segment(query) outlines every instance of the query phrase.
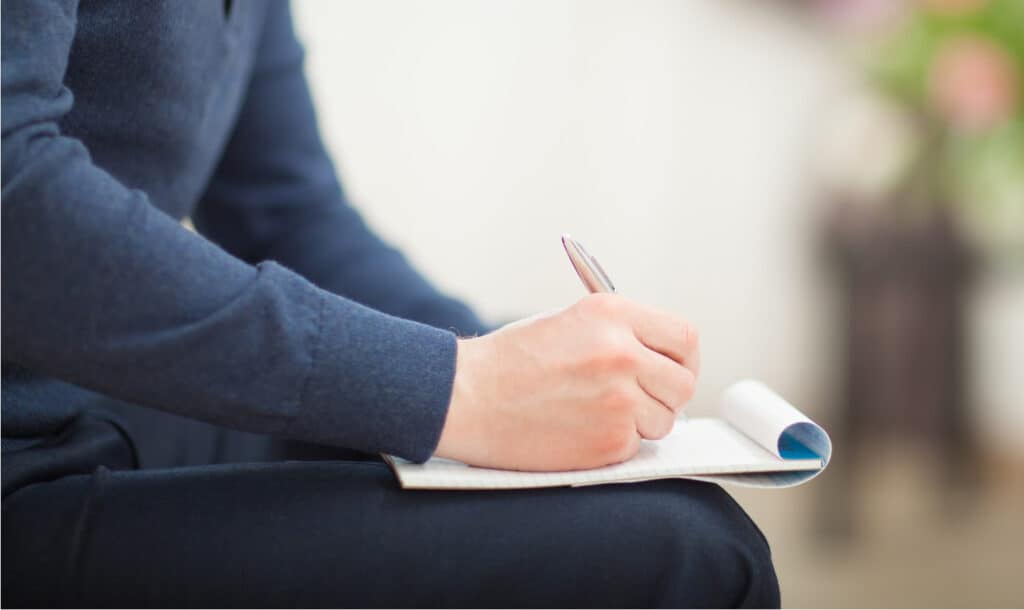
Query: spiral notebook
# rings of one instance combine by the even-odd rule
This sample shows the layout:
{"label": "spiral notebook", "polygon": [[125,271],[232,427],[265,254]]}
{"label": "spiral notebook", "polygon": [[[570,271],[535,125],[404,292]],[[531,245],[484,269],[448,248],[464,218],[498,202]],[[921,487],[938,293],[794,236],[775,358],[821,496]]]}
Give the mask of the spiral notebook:
{"label": "spiral notebook", "polygon": [[628,461],[595,469],[558,472],[527,472],[474,467],[447,459],[433,458],[422,464],[415,464],[390,455],[383,456],[393,469],[402,487],[408,489],[452,489],[471,490],[508,489],[624,483],[667,478],[688,478],[742,486],[780,488],[798,485],[818,475],[825,469],[831,456],[831,442],[825,430],[762,383],[754,380],[743,380],[732,385],[722,394],[718,417],[680,419],[667,437],[657,441],[643,441],[637,454]]}

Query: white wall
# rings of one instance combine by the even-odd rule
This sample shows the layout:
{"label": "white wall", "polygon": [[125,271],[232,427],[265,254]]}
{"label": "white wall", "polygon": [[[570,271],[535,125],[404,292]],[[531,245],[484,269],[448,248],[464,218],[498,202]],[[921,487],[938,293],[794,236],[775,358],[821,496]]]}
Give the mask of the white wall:
{"label": "white wall", "polygon": [[[309,52],[308,67],[325,136],[352,197],[378,231],[398,244],[441,286],[463,297],[494,319],[506,319],[568,304],[583,293],[557,240],[563,231],[575,234],[599,257],[623,293],[680,313],[696,322],[704,339],[704,374],[696,405],[706,409],[728,382],[747,375],[760,376],[811,413],[822,413],[833,377],[829,347],[835,331],[829,304],[830,295],[816,250],[815,220],[820,210],[806,182],[809,137],[822,104],[846,77],[820,40],[759,3],[716,0],[618,2],[566,1],[479,2],[466,0],[325,2],[300,0],[294,11]],[[984,402],[1024,432],[1016,401],[1024,392],[1015,370],[996,374],[1000,389]],[[1009,315],[1003,294],[984,313],[989,335],[998,335]],[[1003,342],[997,348],[978,347],[983,361],[1023,355],[1021,346]],[[1024,287],[1010,290],[1009,301],[1024,306]]]}

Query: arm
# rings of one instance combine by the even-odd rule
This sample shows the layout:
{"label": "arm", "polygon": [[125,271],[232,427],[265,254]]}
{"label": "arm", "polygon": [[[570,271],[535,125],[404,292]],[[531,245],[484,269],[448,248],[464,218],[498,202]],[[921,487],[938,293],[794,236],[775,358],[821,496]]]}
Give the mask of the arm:
{"label": "arm", "polygon": [[62,82],[75,29],[75,1],[34,0],[4,4],[2,15],[2,342],[4,359],[119,398],[242,429],[423,459],[432,452],[445,418],[454,374],[455,335],[373,311],[320,289],[273,262],[254,266],[235,258],[152,207],[144,192],[129,190],[93,162],[82,143],[61,133],[57,124],[72,105],[72,95]]}
{"label": "arm", "polygon": [[484,333],[488,328],[464,305],[439,293],[395,250],[380,240],[347,202],[320,138],[312,102],[303,71],[303,50],[294,34],[287,2],[275,3],[267,19],[254,72],[235,130],[194,219],[197,229],[235,255],[250,262],[275,260],[305,276],[319,286],[383,312],[453,330],[462,335]]}
{"label": "arm", "polygon": [[[625,459],[638,449],[640,437],[660,438],[671,428],[674,413],[692,394],[696,371],[696,338],[680,320],[612,298],[594,297],[551,317],[528,320],[483,337],[461,341],[451,402],[437,454],[480,465],[542,470],[589,467]],[[302,67],[303,52],[294,35],[286,3],[277,3],[266,24],[257,65],[235,131],[194,220],[200,231],[246,261],[278,260],[324,287],[382,311],[470,334],[486,330],[465,306],[439,294],[395,251],[380,241],[346,202],[320,139]]]}

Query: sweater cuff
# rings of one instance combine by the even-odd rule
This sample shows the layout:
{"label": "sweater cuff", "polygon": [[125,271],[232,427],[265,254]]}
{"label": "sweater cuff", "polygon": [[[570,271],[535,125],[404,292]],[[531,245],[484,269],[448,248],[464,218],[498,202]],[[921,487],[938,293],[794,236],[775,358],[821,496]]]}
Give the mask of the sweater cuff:
{"label": "sweater cuff", "polygon": [[318,339],[312,354],[312,371],[304,385],[299,416],[293,423],[292,434],[312,441],[375,453],[389,453],[417,462],[426,461],[436,448],[446,417],[454,382],[457,342],[453,333],[388,315],[321,290]]}

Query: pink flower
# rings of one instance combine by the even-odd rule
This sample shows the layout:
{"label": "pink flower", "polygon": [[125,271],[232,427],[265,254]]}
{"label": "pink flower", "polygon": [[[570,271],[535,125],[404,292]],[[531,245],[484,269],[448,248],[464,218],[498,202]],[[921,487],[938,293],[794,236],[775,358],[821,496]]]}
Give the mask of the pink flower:
{"label": "pink flower", "polygon": [[906,0],[815,0],[818,11],[831,23],[841,29],[851,31],[868,31],[884,29],[896,22],[904,15],[906,7]]}
{"label": "pink flower", "polygon": [[1014,114],[1018,100],[1018,70],[1012,58],[1003,48],[986,38],[975,35],[963,35],[951,39],[940,48],[933,62],[929,77],[929,95],[932,106],[956,128],[969,132],[985,131],[1002,123]]}

